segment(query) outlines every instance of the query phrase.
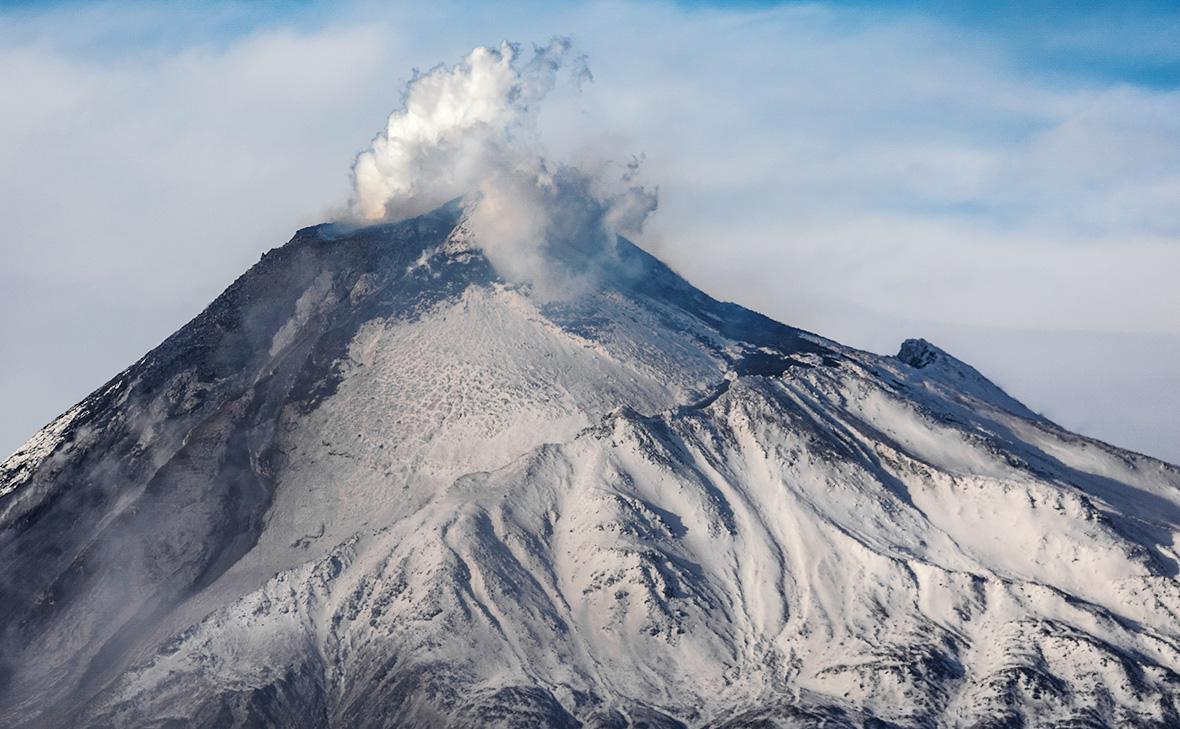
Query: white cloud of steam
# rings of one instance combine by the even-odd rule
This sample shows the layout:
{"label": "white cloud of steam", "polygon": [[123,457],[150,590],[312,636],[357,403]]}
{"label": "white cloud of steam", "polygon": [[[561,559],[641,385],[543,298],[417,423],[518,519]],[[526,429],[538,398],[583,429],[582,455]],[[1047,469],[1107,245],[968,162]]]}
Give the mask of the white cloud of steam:
{"label": "white cloud of steam", "polygon": [[617,234],[636,235],[658,204],[655,192],[635,184],[639,158],[619,169],[604,159],[580,166],[548,158],[536,125],[540,103],[558,85],[560,72],[567,71],[576,86],[591,78],[583,57],[574,57],[569,39],[556,38],[525,60],[518,46],[505,42],[497,49],[477,46],[456,66],[440,66],[410,81],[402,108],[391,114],[385,129],[357,159],[353,170],[354,190],[348,217],[359,222],[398,220],[421,214],[457,198],[464,197],[467,226],[500,274],[512,280],[529,280],[541,295],[575,292],[584,272],[569,264],[569,256],[549,254],[576,251],[592,254],[609,250]]}

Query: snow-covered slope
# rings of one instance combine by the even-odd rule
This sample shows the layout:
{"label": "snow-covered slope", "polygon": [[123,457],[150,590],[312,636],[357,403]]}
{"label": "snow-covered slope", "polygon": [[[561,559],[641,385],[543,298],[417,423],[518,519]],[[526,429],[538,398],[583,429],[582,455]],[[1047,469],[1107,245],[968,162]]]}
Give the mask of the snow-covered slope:
{"label": "snow-covered slope", "polygon": [[1180,726],[1180,471],[1170,465],[1067,433],[1014,401],[970,367],[922,340],[907,341],[896,358],[856,351],[707,297],[625,240],[606,253],[568,252],[557,262],[591,283],[577,298],[549,301],[499,279],[449,206],[420,219],[348,232],[325,226],[307,229],[264,257],[193,322],[48,427],[0,468],[0,725],[18,727],[423,727]]}

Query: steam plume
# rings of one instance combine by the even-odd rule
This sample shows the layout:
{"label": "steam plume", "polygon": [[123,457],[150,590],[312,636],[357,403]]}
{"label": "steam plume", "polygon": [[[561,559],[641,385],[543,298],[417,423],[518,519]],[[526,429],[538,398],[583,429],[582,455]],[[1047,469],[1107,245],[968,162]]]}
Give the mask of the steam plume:
{"label": "steam plume", "polygon": [[390,115],[385,129],[357,159],[353,168],[354,192],[350,207],[350,217],[365,222],[400,220],[431,210],[457,197],[464,198],[468,223],[475,240],[503,276],[552,288],[569,282],[555,282],[545,264],[547,253],[566,247],[611,246],[617,234],[636,234],[657,204],[656,193],[635,184],[637,159],[612,176],[609,162],[594,165],[595,173],[547,158],[536,125],[539,104],[554,88],[562,71],[567,69],[577,85],[591,78],[582,58],[572,57],[570,40],[558,37],[524,60],[518,46],[505,42],[497,49],[478,47],[456,66],[440,66],[413,79],[406,90],[404,106]]}

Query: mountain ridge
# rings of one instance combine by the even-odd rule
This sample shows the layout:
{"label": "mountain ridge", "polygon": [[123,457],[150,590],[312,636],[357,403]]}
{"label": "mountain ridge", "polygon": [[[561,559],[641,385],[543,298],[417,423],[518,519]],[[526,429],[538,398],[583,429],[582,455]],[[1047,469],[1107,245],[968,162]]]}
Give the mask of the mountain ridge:
{"label": "mountain ridge", "polygon": [[570,299],[548,299],[499,277],[462,225],[460,205],[454,204],[408,222],[355,229],[314,225],[268,253],[188,325],[54,422],[0,466],[0,634],[8,647],[0,680],[0,720],[14,726],[410,726],[942,726],[1091,725],[1165,726],[1180,721],[1180,607],[1175,540],[1180,523],[1180,472],[1173,466],[1068,433],[1014,401],[975,370],[926,342],[907,340],[895,358],[860,352],[708,296],[624,239],[607,250],[556,251],[563,269],[592,284]]}

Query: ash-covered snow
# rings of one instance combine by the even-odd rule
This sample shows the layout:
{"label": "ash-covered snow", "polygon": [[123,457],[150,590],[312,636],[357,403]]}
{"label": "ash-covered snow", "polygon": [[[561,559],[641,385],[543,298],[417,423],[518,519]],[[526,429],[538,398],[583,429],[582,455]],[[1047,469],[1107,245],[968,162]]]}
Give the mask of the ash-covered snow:
{"label": "ash-covered snow", "polygon": [[468,238],[453,206],[405,223],[349,231],[312,227],[268,255],[193,322],[41,433],[0,469],[0,726],[473,727],[1180,726],[1180,470],[1064,431],[1010,398],[975,370],[926,342],[910,340],[896,358],[856,351],[709,298],[625,240],[590,266],[594,286],[573,300],[554,300],[501,280]]}

